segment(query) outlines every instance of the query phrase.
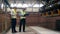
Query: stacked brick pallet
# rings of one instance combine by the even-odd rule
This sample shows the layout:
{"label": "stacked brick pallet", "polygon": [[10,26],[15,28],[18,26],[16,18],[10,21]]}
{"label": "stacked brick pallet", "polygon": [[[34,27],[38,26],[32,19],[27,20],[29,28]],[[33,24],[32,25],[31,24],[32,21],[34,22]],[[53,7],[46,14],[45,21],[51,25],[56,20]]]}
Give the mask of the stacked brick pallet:
{"label": "stacked brick pallet", "polygon": [[0,13],[0,33],[7,30],[11,25],[10,26],[11,23],[9,15],[4,13]]}
{"label": "stacked brick pallet", "polygon": [[[56,19],[53,17],[50,18],[42,17],[41,14],[37,13],[30,13],[29,16],[26,16],[26,25],[29,26],[41,26],[46,28],[53,29],[55,28],[55,23]],[[17,22],[19,25],[19,18],[17,18]]]}
{"label": "stacked brick pallet", "polygon": [[28,16],[26,16],[26,21],[27,25],[34,26],[38,25],[39,21],[38,23],[38,13],[30,13],[30,15]]}
{"label": "stacked brick pallet", "polygon": [[56,27],[56,20],[60,20],[60,16],[52,17],[42,17],[41,14],[37,13],[31,13],[28,17],[27,15],[26,21],[26,25],[31,26],[39,26],[44,27],[50,29],[55,29]]}

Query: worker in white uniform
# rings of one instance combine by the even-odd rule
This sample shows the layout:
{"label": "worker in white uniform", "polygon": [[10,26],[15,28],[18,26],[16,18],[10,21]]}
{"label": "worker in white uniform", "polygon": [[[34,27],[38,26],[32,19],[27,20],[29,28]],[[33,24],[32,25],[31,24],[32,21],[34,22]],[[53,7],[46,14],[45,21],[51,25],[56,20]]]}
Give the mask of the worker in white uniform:
{"label": "worker in white uniform", "polygon": [[17,12],[16,14],[16,9],[14,7],[14,11],[11,11],[11,23],[12,29],[12,33],[16,33],[17,32],[15,28],[16,28],[16,18]]}
{"label": "worker in white uniform", "polygon": [[25,27],[26,21],[26,17],[28,14],[25,10],[24,8],[21,12],[20,10],[19,17],[20,15],[20,21],[19,32],[21,32],[21,28],[23,25],[23,32],[25,32]]}

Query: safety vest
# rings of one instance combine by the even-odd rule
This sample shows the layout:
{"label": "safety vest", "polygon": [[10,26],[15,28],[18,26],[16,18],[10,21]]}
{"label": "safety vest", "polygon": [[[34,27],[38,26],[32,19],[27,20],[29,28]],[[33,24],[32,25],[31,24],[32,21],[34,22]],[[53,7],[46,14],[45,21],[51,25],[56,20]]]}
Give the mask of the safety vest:
{"label": "safety vest", "polygon": [[[21,11],[20,13],[21,15],[25,15],[27,13],[25,11]],[[27,17],[21,16],[20,15],[20,19],[26,18]]]}
{"label": "safety vest", "polygon": [[10,17],[15,18],[16,18],[16,14],[17,14],[15,10],[13,11],[12,12],[12,16]]}

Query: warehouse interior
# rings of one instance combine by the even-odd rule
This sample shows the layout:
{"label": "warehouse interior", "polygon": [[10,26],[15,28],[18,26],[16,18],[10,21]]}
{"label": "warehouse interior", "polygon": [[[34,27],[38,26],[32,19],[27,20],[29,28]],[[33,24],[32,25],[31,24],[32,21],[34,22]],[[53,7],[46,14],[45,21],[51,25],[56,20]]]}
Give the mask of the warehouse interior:
{"label": "warehouse interior", "polygon": [[[60,0],[0,0],[0,34],[12,34],[11,29],[11,19],[10,12],[16,10],[14,9],[15,7],[17,12],[18,12],[25,8],[26,10],[25,11],[29,13],[29,16],[26,16],[26,25],[25,29],[26,27],[26,32],[21,32],[13,33],[16,34],[60,34]],[[19,28],[19,18],[17,14],[16,22],[17,20],[16,25],[17,23],[16,27],[17,32]]]}

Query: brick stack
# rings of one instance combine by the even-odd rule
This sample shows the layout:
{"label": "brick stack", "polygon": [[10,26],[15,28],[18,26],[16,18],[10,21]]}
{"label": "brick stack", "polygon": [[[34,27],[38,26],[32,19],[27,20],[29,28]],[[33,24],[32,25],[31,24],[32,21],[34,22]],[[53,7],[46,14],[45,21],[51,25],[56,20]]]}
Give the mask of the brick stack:
{"label": "brick stack", "polygon": [[9,15],[4,14],[0,14],[0,33],[7,30],[11,25],[11,23]]}
{"label": "brick stack", "polygon": [[[39,13],[30,13],[29,16],[26,16],[26,25],[29,26],[39,26],[44,27],[50,29],[55,29],[56,27],[56,20],[60,20],[60,16],[52,17],[47,17],[49,18],[41,16],[41,14]],[[17,17],[17,26],[19,23],[19,19],[21,18]]]}

